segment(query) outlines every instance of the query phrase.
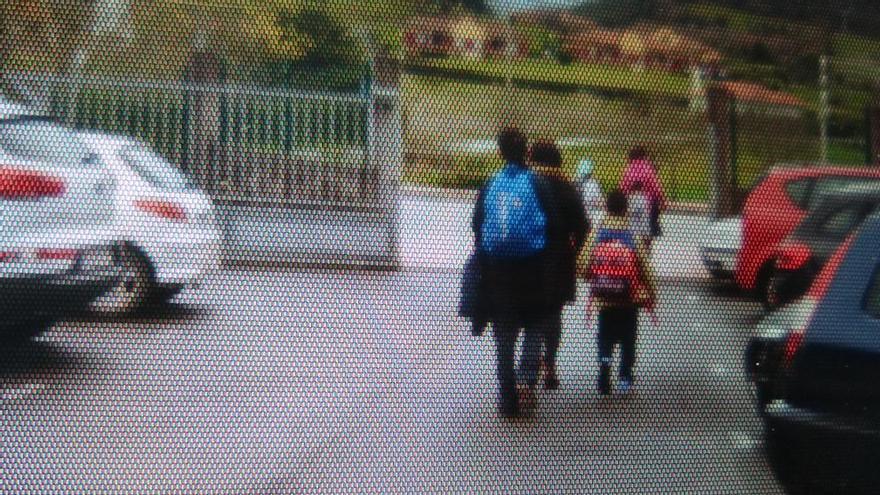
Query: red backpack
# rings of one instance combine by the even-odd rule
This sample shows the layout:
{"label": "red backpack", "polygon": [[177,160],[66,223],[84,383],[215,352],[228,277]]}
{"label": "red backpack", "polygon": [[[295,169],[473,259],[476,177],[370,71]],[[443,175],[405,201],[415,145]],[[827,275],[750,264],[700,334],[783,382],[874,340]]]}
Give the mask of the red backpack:
{"label": "red backpack", "polygon": [[626,305],[635,304],[637,291],[641,289],[641,272],[636,251],[636,245],[633,234],[628,230],[602,229],[598,232],[587,270],[587,279],[591,284],[591,296],[612,303]]}

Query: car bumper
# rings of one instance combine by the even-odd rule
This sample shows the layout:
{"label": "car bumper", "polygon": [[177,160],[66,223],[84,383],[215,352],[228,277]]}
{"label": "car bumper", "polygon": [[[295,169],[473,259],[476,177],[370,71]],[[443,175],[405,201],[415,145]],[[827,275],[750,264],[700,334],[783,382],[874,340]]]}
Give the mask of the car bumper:
{"label": "car bumper", "polygon": [[737,255],[737,251],[733,249],[721,248],[703,247],[701,250],[702,261],[709,273],[718,278],[733,278],[736,269]]}
{"label": "car bumper", "polygon": [[161,286],[177,287],[197,284],[203,281],[219,270],[221,262],[221,240],[218,233],[187,235],[185,240],[162,242],[155,242],[141,246],[152,265],[155,282]]}
{"label": "car bumper", "polygon": [[867,424],[857,425],[834,416],[792,406],[783,401],[774,401],[765,408],[765,418],[769,435],[773,436],[774,448],[783,449],[786,457],[796,463],[797,472],[810,473],[813,480],[849,491],[873,487],[880,481],[874,460],[880,447],[880,431]]}

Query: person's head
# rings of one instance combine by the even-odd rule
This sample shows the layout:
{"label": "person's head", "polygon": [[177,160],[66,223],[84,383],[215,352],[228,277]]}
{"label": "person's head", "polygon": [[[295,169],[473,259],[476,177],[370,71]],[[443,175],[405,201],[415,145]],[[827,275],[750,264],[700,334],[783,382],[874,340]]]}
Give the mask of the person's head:
{"label": "person's head", "polygon": [[606,201],[606,207],[610,215],[617,216],[624,216],[627,214],[628,204],[627,197],[622,191],[618,189],[609,194]]}
{"label": "person's head", "polygon": [[639,145],[633,148],[629,151],[628,156],[629,161],[647,160],[648,156],[648,152],[644,146]]}
{"label": "person's head", "polygon": [[588,178],[592,176],[595,165],[593,161],[588,158],[584,158],[579,162],[576,175],[579,178]]}
{"label": "person's head", "polygon": [[527,140],[523,134],[517,129],[513,127],[504,127],[499,134],[498,139],[499,150],[502,157],[505,161],[524,165],[527,148]]}
{"label": "person's head", "polygon": [[560,151],[554,142],[549,140],[540,140],[531,145],[529,155],[530,159],[535,166],[545,167],[558,168],[562,165],[562,157]]}

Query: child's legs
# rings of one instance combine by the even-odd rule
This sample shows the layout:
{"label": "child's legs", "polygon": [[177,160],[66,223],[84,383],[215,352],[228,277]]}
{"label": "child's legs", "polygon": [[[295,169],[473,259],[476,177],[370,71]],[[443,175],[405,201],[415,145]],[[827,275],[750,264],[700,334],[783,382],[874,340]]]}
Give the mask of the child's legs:
{"label": "child's legs", "polygon": [[615,309],[609,308],[601,310],[598,315],[598,332],[597,336],[598,358],[600,366],[608,366],[612,365],[614,347],[617,341],[615,328],[616,326]]}
{"label": "child's legs", "polygon": [[618,325],[621,348],[621,358],[620,377],[632,380],[634,367],[636,359],[636,349],[639,309],[634,307],[622,310],[619,315]]}

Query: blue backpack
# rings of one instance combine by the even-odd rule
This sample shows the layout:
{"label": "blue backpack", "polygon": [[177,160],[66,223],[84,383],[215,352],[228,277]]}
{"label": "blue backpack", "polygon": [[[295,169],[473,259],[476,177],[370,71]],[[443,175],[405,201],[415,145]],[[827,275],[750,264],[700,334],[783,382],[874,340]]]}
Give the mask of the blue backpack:
{"label": "blue backpack", "polygon": [[546,243],[546,215],[538,198],[535,175],[532,171],[515,165],[508,165],[493,178],[484,194],[484,219],[481,232],[481,249],[484,254],[497,258],[512,259],[528,257],[539,253],[544,250]]}

